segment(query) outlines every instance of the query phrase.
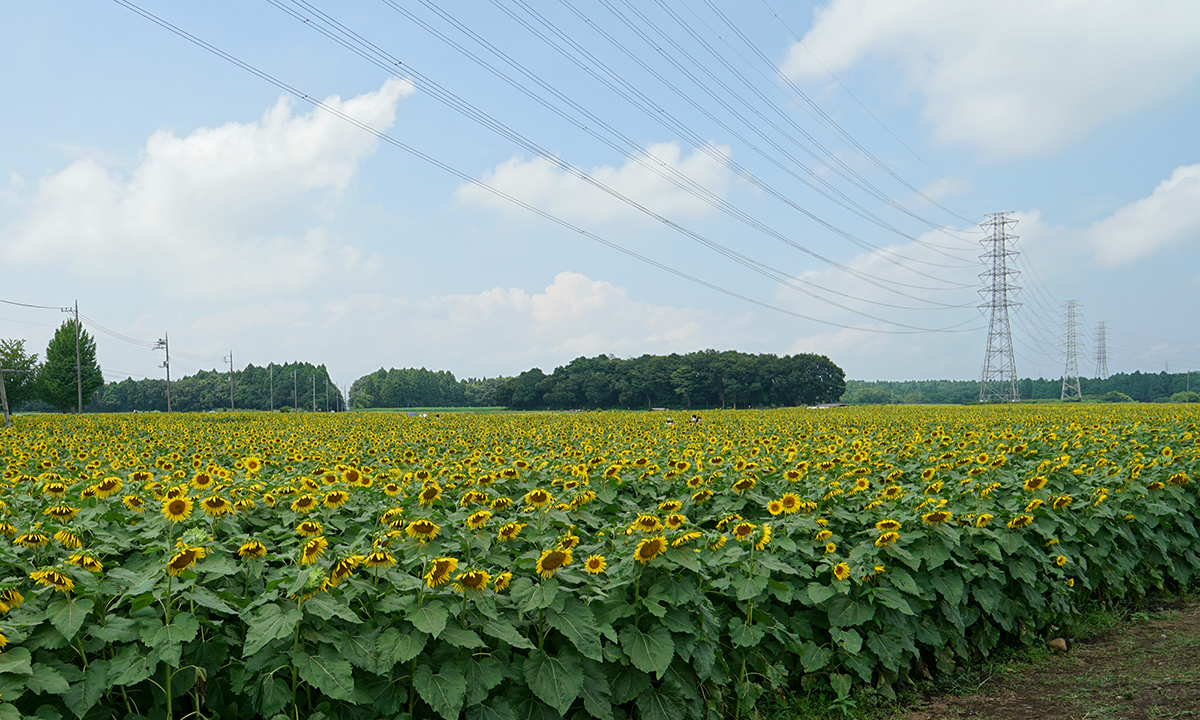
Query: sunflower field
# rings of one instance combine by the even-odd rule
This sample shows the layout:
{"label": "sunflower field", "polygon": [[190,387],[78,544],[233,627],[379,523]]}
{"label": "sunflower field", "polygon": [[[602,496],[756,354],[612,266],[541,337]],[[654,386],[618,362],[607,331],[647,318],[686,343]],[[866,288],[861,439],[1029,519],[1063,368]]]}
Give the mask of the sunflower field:
{"label": "sunflower field", "polygon": [[0,720],[75,718],[468,718],[486,720],[577,718],[665,720],[749,715],[762,693],[805,687],[846,699],[857,685],[889,696],[896,682],[984,656],[1002,643],[1041,642],[1065,626],[1085,598],[1113,598],[1190,582],[1200,574],[1200,538],[1196,526],[1200,480],[1200,411],[1186,406],[1075,406],[742,411],[697,413],[594,413],[431,416],[274,414],[28,416],[0,437]]}

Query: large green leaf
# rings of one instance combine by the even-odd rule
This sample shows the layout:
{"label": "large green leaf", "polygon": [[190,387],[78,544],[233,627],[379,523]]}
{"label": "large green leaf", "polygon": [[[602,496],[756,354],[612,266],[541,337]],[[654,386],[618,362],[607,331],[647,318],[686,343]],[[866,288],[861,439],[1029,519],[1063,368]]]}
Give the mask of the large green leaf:
{"label": "large green leaf", "polygon": [[898,610],[904,614],[912,616],[917,615],[908,602],[899,591],[894,588],[879,586],[874,591],[874,599],[886,607]]}
{"label": "large green leaf", "polygon": [[230,615],[237,615],[238,611],[212,592],[201,586],[195,586],[181,595],[186,599],[194,601],[198,605],[213,610]]}
{"label": "large green leaf", "polygon": [[152,667],[150,660],[141,650],[139,644],[133,643],[123,647],[120,652],[111,662],[109,672],[109,684],[115,686],[124,686],[135,685],[149,677],[157,666],[158,661],[155,657]]}
{"label": "large green leaf", "polygon": [[844,596],[840,596],[831,600],[828,606],[828,614],[830,625],[838,627],[848,627],[860,625],[869,621],[874,617],[875,607],[867,602],[854,600]]}
{"label": "large green leaf", "polygon": [[504,669],[500,661],[489,655],[476,656],[468,655],[459,662],[458,666],[466,682],[466,697],[465,702],[468,706],[478,704],[486,698],[491,689],[500,684],[504,678]]}
{"label": "large green leaf", "polygon": [[813,673],[825,668],[829,663],[832,658],[833,652],[829,648],[817,645],[814,641],[805,641],[801,647],[800,660],[806,672]]}
{"label": "large green leaf", "polygon": [[88,626],[87,631],[89,635],[109,643],[123,643],[138,639],[138,623],[134,619],[111,614],[106,617],[103,625],[93,624]]}
{"label": "large green leaf", "polygon": [[465,720],[517,720],[516,714],[510,703],[502,697],[492,697],[485,702],[468,707],[465,712]]}
{"label": "large green leaf", "polygon": [[41,663],[33,663],[32,668],[32,673],[25,681],[26,689],[36,693],[46,693],[60,695],[69,691],[69,685],[65,678],[54,668]]}
{"label": "large green leaf", "polygon": [[741,617],[737,617],[731,622],[730,633],[730,639],[735,647],[752,647],[756,646],[765,634],[765,628],[760,624],[746,623]]}
{"label": "large green leaf", "polygon": [[271,717],[283,710],[292,699],[291,689],[285,681],[272,675],[263,677],[259,700],[262,717]]}
{"label": "large green leaf", "polygon": [[181,613],[171,618],[171,623],[158,629],[148,644],[169,666],[179,667],[183,643],[191,641],[195,636],[199,627],[198,621],[189,613]]}
{"label": "large green leaf", "polygon": [[443,667],[440,673],[433,674],[429,666],[422,664],[417,668],[412,681],[417,693],[440,715],[447,720],[457,720],[465,698],[466,688],[466,680],[456,666]]}
{"label": "large green leaf", "polygon": [[285,613],[279,605],[273,603],[262,606],[259,610],[249,621],[243,651],[243,657],[249,657],[264,647],[273,640],[291,635],[296,625],[302,617],[301,611],[297,608],[293,608]]}
{"label": "large green leaf", "polygon": [[376,643],[379,672],[386,675],[396,663],[408,662],[417,656],[425,646],[429,636],[417,630],[411,630],[406,633],[394,627],[390,627],[380,635]]}
{"label": "large green leaf", "polygon": [[379,673],[379,653],[377,645],[377,638],[370,636],[365,636],[355,633],[347,633],[342,636],[340,646],[346,659],[354,666],[372,673]]}
{"label": "large green leaf", "polygon": [[293,662],[300,677],[311,686],[333,699],[352,701],[355,700],[353,672],[351,664],[337,656],[336,652],[323,645],[318,655],[312,656],[302,651],[293,653]]}
{"label": "large green leaf", "polygon": [[503,620],[493,619],[484,624],[483,629],[484,633],[488,635],[504,642],[515,648],[532,649],[536,647],[511,624]]}
{"label": "large green leaf", "polygon": [[29,650],[23,647],[16,647],[0,652],[0,673],[9,673],[23,675],[28,675],[32,674],[31,657]]}
{"label": "large green leaf", "polygon": [[583,681],[580,658],[572,652],[562,652],[556,656],[551,656],[541,650],[536,650],[529,655],[524,665],[524,675],[529,688],[536,696],[561,714],[565,714],[580,693]]}
{"label": "large green leaf", "polygon": [[[15,706],[8,703],[0,704],[0,720],[22,720],[22,716]],[[49,720],[57,720],[62,717],[51,706],[50,711],[55,715],[49,716]],[[39,719],[44,716],[38,715]]]}
{"label": "large green leaf", "polygon": [[456,621],[451,621],[443,631],[439,634],[439,639],[456,647],[471,649],[482,647],[484,644],[478,634],[471,630],[463,627]]}
{"label": "large green leaf", "polygon": [[81,719],[99,700],[103,695],[108,686],[108,661],[101,659],[95,659],[90,662],[84,671],[81,679],[72,685],[70,689],[63,697],[64,704]]}
{"label": "large green leaf", "polygon": [[810,582],[807,587],[807,594],[813,605],[819,605],[837,595],[837,591],[834,587],[814,582]]}
{"label": "large green leaf", "polygon": [[357,616],[343,600],[333,598],[324,592],[311,598],[304,603],[304,610],[324,619],[329,620],[336,616],[354,623],[361,623],[362,619]]}
{"label": "large green leaf", "polygon": [[585,709],[590,716],[599,720],[613,720],[612,695],[610,685],[601,664],[593,661],[585,661],[581,693]]}
{"label": "large green leaf", "polygon": [[643,693],[636,699],[635,704],[641,718],[645,720],[676,720],[684,715],[682,698],[676,688],[671,683],[664,683],[656,688],[652,687]]}
{"label": "large green leaf", "polygon": [[68,640],[73,639],[89,613],[92,611],[94,604],[92,600],[87,598],[73,598],[69,600],[61,600],[50,604],[47,610],[48,617],[56,629]]}
{"label": "large green leaf", "polygon": [[833,626],[830,630],[832,639],[836,642],[847,652],[851,654],[856,654],[861,650],[863,642],[861,635],[855,630],[843,630]]}
{"label": "large green leaf", "polygon": [[628,625],[620,631],[620,645],[635,667],[645,672],[656,672],[661,677],[669,665],[674,655],[674,644],[670,631],[661,625],[655,624],[648,633],[643,633],[632,625]]}
{"label": "large green leaf", "polygon": [[564,604],[562,611],[556,611],[552,608],[546,611],[546,619],[549,625],[566,636],[583,656],[598,661],[603,659],[601,650],[600,635],[593,612],[590,607],[581,602],[573,600]]}
{"label": "large green leaf", "polygon": [[888,634],[882,634],[871,632],[868,636],[867,645],[879,658],[884,667],[897,672],[900,668],[902,649],[899,641]]}
{"label": "large green leaf", "polygon": [[414,610],[409,615],[407,619],[412,622],[415,627],[435,638],[445,629],[449,611],[439,602],[434,601]]}

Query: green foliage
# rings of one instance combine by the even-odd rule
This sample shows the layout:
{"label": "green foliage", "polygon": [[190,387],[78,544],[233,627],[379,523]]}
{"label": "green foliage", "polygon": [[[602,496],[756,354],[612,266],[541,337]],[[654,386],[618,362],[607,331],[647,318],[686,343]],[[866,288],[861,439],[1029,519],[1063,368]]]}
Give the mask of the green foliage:
{"label": "green foliage", "polygon": [[1132,398],[1124,393],[1115,390],[1113,391],[1109,391],[1099,398],[1099,402],[1113,403],[1132,402]]}
{"label": "green foliage", "polygon": [[68,412],[78,407],[81,388],[82,392],[82,403],[86,407],[96,393],[104,384],[102,372],[97,362],[95,341],[91,335],[78,326],[74,318],[64,322],[55,333],[47,346],[44,363],[39,369],[37,380],[37,397],[52,407]]}
{"label": "green foliage", "polygon": [[0,368],[7,370],[15,370],[16,372],[6,372],[2,374],[6,396],[10,410],[15,410],[37,397],[36,383],[38,366],[36,353],[31,355],[25,351],[24,340],[0,339]]}
{"label": "green foliage", "polygon": [[[286,363],[269,368],[250,365],[233,373],[233,408],[242,410],[319,411],[345,409],[345,401],[337,387],[331,380],[325,366],[308,363]],[[171,383],[171,410],[178,412],[198,412],[229,409],[231,402],[229,372],[201,370],[193,375],[173,379]],[[88,409],[107,412],[167,411],[165,378],[136,380],[128,378],[122,381],[107,383]]]}
{"label": "green foliage", "polygon": [[352,384],[350,393],[354,409],[389,408],[491,407],[495,404],[494,398],[496,389],[506,378],[489,378],[456,380],[453,374],[447,371],[430,371],[423,368],[392,369],[388,370],[382,369],[362,377]]}

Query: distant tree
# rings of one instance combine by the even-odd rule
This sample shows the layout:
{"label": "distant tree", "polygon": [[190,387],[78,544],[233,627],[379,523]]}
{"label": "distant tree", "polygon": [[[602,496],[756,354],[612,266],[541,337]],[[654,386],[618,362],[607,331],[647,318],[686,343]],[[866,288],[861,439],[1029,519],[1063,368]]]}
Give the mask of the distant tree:
{"label": "distant tree", "polygon": [[10,409],[16,409],[26,402],[36,398],[37,354],[30,355],[25,352],[23,340],[5,340],[0,340],[0,368],[11,371],[3,373],[3,380],[7,399]]}
{"label": "distant tree", "polygon": [[1126,402],[1133,402],[1133,399],[1127,394],[1117,391],[1109,391],[1099,398],[1099,402],[1111,403]]}
{"label": "distant tree", "polygon": [[77,407],[78,397],[77,376],[77,329],[78,333],[78,367],[81,378],[83,405],[87,405],[95,393],[104,383],[102,372],[96,360],[96,348],[94,339],[82,328],[77,328],[74,318],[64,322],[56,332],[46,348],[45,362],[39,369],[37,381],[38,397],[51,406],[68,412]]}
{"label": "distant tree", "polygon": [[1171,397],[1171,402],[1182,403],[1200,403],[1200,393],[1194,391],[1186,392],[1173,393]]}

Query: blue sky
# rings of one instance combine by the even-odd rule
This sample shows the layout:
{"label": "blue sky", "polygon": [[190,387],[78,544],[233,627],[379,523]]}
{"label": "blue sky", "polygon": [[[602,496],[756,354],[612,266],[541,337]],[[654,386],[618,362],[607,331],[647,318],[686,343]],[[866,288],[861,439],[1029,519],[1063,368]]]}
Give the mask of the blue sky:
{"label": "blue sky", "polygon": [[[138,6],[324,104],[322,110],[154,24],[121,4],[50,1],[9,7],[0,34],[0,91],[9,101],[0,121],[0,253],[5,271],[1,300],[60,307],[78,300],[95,333],[107,378],[162,376],[152,342],[169,332],[174,376],[216,366],[232,350],[236,366],[295,360],[325,363],[341,384],[380,367],[446,368],[460,377],[507,375],[603,353],[624,357],[705,349],[826,354],[854,379],[977,378],[983,358],[987,322],[978,310],[981,224],[989,212],[1014,212],[1020,306],[1011,317],[1020,376],[1061,376],[1062,302],[1080,300],[1085,338],[1080,371],[1094,375],[1096,323],[1107,323],[1108,371],[1200,370],[1200,5],[1194,2],[874,0],[736,3],[713,0],[509,2],[140,2]],[[41,353],[62,313],[0,304],[0,337],[18,337]],[[340,34],[360,55],[317,32],[315,26]]]}

